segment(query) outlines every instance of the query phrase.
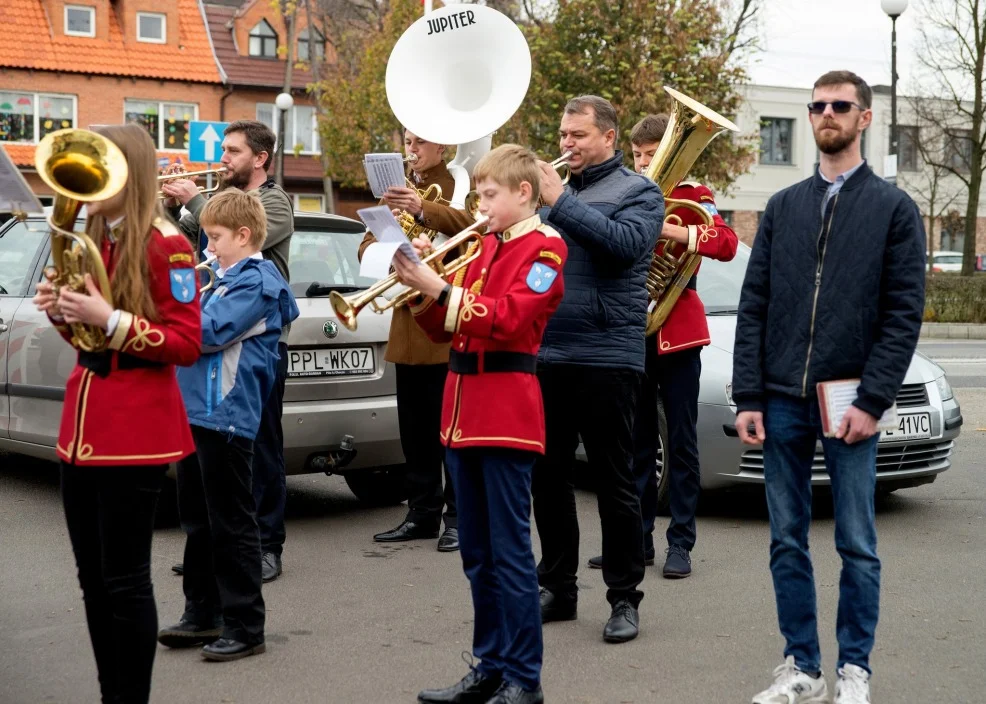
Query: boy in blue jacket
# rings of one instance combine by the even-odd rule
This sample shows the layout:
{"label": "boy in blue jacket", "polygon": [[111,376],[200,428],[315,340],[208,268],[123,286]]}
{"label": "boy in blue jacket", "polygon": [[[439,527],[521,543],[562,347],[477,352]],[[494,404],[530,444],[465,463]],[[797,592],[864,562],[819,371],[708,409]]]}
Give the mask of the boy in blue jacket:
{"label": "boy in blue jacket", "polygon": [[207,660],[228,661],[265,651],[264,604],[261,592],[261,544],[251,483],[251,460],[263,404],[273,386],[278,358],[277,345],[281,329],[300,314],[293,295],[275,265],[260,254],[266,233],[266,217],[259,198],[232,187],[209,200],[199,218],[208,238],[208,252],[216,258],[212,265],[216,278],[211,288],[202,295],[202,355],[193,366],[178,369],[178,379],[197,451],[178,465],[178,499],[181,524],[187,536],[184,557],[183,587],[186,598],[185,612],[178,623],[159,632],[158,641],[169,647],[187,647],[205,644],[200,654]]}

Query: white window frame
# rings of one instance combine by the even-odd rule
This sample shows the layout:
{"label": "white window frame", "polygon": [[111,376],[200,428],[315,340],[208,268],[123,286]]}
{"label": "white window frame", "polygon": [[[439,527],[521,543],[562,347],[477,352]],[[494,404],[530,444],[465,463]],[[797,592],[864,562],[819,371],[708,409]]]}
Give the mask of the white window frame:
{"label": "white window frame", "polygon": [[42,98],[47,97],[61,99],[70,99],[72,102],[72,123],[74,128],[78,128],[78,100],[76,95],[55,93],[47,92],[41,93],[29,91],[9,90],[5,90],[2,92],[19,93],[32,96],[34,100],[33,119],[33,135],[31,141],[0,141],[0,144],[36,144],[40,141],[39,137],[41,124],[40,107],[40,102]]}
{"label": "white window frame", "polygon": [[[324,194],[312,193],[292,193],[294,211],[300,211],[300,200],[302,197],[306,198],[318,198],[320,205],[320,209],[318,212],[325,213],[325,199]],[[307,212],[314,212],[312,211],[304,211]]]}
{"label": "white window frame", "polygon": [[[248,32],[248,56],[253,58],[278,59],[279,36],[277,31],[269,21],[262,17]],[[251,48],[252,43],[250,38],[260,38],[261,52],[257,54],[252,53]],[[258,29],[261,25],[265,25],[273,34],[273,36],[261,34],[254,35],[253,32]],[[264,53],[264,48],[268,40],[274,40],[274,52],[272,55]]]}
{"label": "white window frame", "polygon": [[796,160],[796,131],[798,123],[796,118],[779,115],[760,115],[758,123],[760,126],[758,133],[758,138],[762,131],[764,121],[785,121],[790,123],[789,132],[789,161],[763,161],[763,146],[761,140],[761,145],[757,155],[757,160],[758,166],[792,167],[797,165]]}
{"label": "white window frame", "polygon": [[[290,120],[296,120],[296,110],[300,107],[313,109],[312,141],[313,150],[301,150],[298,154],[305,155],[315,155],[320,154],[320,137],[317,125],[317,118],[318,114],[313,105],[298,105],[296,104],[288,111]],[[272,129],[275,136],[275,152],[279,147],[277,141],[279,134],[279,127],[280,111],[274,103],[257,103],[255,118],[257,121],[264,122],[260,119],[259,112],[261,106],[269,107],[272,109],[273,121]],[[294,151],[294,144],[286,145],[285,154],[293,155]],[[295,124],[295,135],[297,135],[297,124]]]}
{"label": "white window frame", "polygon": [[[167,44],[167,15],[163,13],[145,12],[136,12],[136,31],[137,41],[146,43]],[[145,37],[140,34],[141,20],[142,17],[155,18],[160,18],[162,30],[162,38],[153,38]]]}
{"label": "white window frame", "polygon": [[[93,38],[97,35],[95,27],[96,21],[96,16],[95,7],[82,5],[67,4],[64,6],[63,25],[63,29],[65,36]],[[90,18],[90,23],[91,31],[87,33],[69,30],[68,14],[70,10],[75,10],[88,11]]]}
{"label": "white window frame", "polygon": [[159,146],[163,143],[164,133],[163,125],[164,113],[163,107],[165,104],[186,105],[193,105],[193,115],[190,121],[198,121],[199,107],[198,103],[185,102],[173,100],[166,100],[148,99],[132,97],[127,97],[124,99],[123,112],[123,123],[126,124],[127,107],[126,104],[129,101],[158,104],[158,141],[155,145],[155,149],[159,151],[173,153],[183,152],[186,153],[190,150],[185,148],[172,148],[164,146]]}

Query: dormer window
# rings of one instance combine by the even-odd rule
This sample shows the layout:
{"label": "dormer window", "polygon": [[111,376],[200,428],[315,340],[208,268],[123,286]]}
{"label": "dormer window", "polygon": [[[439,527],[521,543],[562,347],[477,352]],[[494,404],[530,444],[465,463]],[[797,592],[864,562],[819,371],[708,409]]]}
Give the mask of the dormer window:
{"label": "dormer window", "polygon": [[[311,56],[310,51],[311,40],[309,28],[305,27],[298,35],[298,48],[297,57],[299,61],[309,61]],[[314,41],[315,53],[320,59],[324,59],[324,48],[325,38],[315,29],[310,33],[314,34]]]}
{"label": "dormer window", "polygon": [[266,20],[261,20],[249,33],[249,56],[277,58],[277,34]]}
{"label": "dormer window", "polygon": [[66,36],[88,37],[90,38],[95,37],[95,8],[86,6],[70,5],[65,5],[64,10],[64,32]]}
{"label": "dormer window", "polygon": [[152,43],[166,43],[166,15],[157,13],[138,12],[136,16],[137,26],[137,37],[138,41]]}

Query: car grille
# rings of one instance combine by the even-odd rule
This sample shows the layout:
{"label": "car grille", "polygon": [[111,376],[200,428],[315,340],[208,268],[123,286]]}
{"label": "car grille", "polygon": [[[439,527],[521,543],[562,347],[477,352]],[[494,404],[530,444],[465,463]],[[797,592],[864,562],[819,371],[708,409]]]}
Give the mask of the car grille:
{"label": "car grille", "polygon": [[[892,446],[878,445],[877,460],[877,474],[907,471],[939,469],[947,466],[955,443],[951,441],[915,443],[900,446]],[[750,450],[743,454],[740,465],[741,471],[746,473],[763,474],[763,450]],[[826,474],[823,452],[819,449],[814,456],[812,470],[813,474]]]}
{"label": "car grille", "polygon": [[908,384],[902,386],[896,398],[896,404],[898,408],[923,406],[928,404],[928,396],[926,384]]}

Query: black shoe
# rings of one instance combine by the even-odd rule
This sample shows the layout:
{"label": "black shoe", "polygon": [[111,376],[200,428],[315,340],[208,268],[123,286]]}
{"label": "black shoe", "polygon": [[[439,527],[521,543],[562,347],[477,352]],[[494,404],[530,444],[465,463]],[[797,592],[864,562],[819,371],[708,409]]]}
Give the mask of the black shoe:
{"label": "black shoe", "polygon": [[488,677],[476,669],[471,669],[464,678],[457,683],[444,689],[424,690],[418,694],[418,702],[424,704],[485,704],[501,685],[502,680],[498,677]]}
{"label": "black shoe", "polygon": [[446,528],[438,540],[437,550],[440,552],[453,552],[459,550],[459,540],[457,528]]}
{"label": "black shoe", "polygon": [[667,555],[662,574],[664,578],[673,579],[679,579],[688,577],[692,573],[689,551],[682,547],[677,545],[671,545],[667,550]]}
{"label": "black shoe", "polygon": [[172,648],[183,648],[197,646],[210,643],[220,638],[222,629],[217,626],[202,627],[183,618],[175,625],[160,629],[158,635],[158,642],[165,646]]}
{"label": "black shoe", "polygon": [[435,539],[438,535],[438,527],[430,528],[423,525],[412,520],[406,520],[401,524],[392,530],[374,535],[373,539],[377,542],[400,542],[419,539]]}
{"label": "black shoe", "polygon": [[282,565],[280,556],[272,552],[264,552],[262,556],[262,581],[265,583],[276,580],[282,574]]}
{"label": "black shoe", "polygon": [[554,621],[562,621],[575,620],[577,617],[577,599],[567,598],[559,596],[543,586],[540,590],[540,597],[541,615],[542,623],[546,623]]}
{"label": "black shoe", "polygon": [[177,575],[183,575],[184,569],[183,563],[176,563],[171,568],[173,572]]}
{"label": "black shoe", "polygon": [[[588,565],[589,567],[595,569],[602,569],[602,556],[601,555],[589,558]],[[653,566],[655,563],[655,557],[653,553],[649,554],[650,555],[645,554],[645,566]]]}
{"label": "black shoe", "polygon": [[604,641],[612,643],[620,643],[629,641],[637,637],[639,630],[639,616],[637,608],[628,600],[622,599],[613,604],[611,615],[604,629]]}
{"label": "black shoe", "polygon": [[519,684],[504,682],[492,698],[488,700],[487,704],[542,704],[544,700],[543,692],[540,685],[533,691],[526,691]]}
{"label": "black shoe", "polygon": [[266,648],[265,643],[249,644],[227,638],[221,638],[202,648],[201,654],[204,659],[214,661],[230,661],[265,652]]}

